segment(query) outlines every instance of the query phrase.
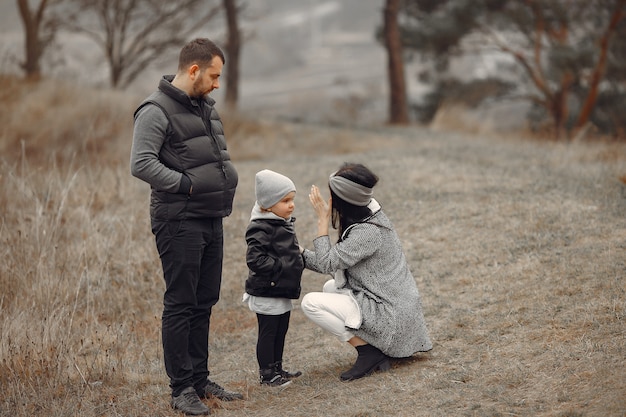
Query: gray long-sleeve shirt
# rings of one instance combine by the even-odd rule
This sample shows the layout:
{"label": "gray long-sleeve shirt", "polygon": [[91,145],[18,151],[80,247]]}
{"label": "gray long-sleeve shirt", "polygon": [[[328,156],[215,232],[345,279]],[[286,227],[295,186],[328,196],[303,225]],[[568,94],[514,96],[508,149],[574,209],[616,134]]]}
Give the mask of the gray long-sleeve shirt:
{"label": "gray long-sleeve shirt", "polygon": [[130,160],[130,167],[132,175],[148,183],[154,188],[158,190],[174,193],[179,191],[183,174],[167,167],[159,160],[159,153],[167,136],[168,120],[162,110],[155,105],[149,104],[140,109],[135,119],[133,139]]}

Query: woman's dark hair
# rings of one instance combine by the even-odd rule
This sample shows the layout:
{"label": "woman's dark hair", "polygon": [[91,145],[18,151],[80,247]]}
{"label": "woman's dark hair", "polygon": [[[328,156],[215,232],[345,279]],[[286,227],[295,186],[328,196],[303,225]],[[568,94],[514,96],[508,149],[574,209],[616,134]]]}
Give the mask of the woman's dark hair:
{"label": "woman's dark hair", "polygon": [[[339,241],[343,233],[349,226],[355,223],[361,222],[372,215],[371,210],[366,206],[359,206],[346,202],[335,194],[331,188],[330,192],[332,200],[332,212],[331,219],[333,228],[337,229],[339,233]],[[334,175],[339,176],[369,188],[373,188],[378,183],[378,177],[364,165],[356,163],[344,163]]]}

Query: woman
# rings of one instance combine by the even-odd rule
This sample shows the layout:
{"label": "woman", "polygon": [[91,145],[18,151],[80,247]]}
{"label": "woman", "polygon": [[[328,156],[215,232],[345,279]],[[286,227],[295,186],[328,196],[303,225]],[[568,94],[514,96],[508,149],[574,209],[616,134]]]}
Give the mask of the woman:
{"label": "woman", "polygon": [[[357,360],[351,369],[341,374],[341,380],[346,381],[362,378],[377,370],[389,370],[389,357],[405,357],[432,349],[422,310],[419,292],[403,253],[400,241],[390,221],[372,195],[372,190],[379,178],[366,167],[360,164],[347,163],[330,176],[329,183],[331,197],[328,203],[322,198],[318,187],[312,186],[309,198],[318,218],[318,232],[314,244],[314,251],[304,249],[303,254],[306,268],[321,273],[335,276],[324,285],[323,292],[306,293],[301,304],[302,310],[308,318],[340,339],[355,347],[358,354]],[[332,227],[338,230],[339,238],[336,244],[332,246],[328,233],[332,217]]]}

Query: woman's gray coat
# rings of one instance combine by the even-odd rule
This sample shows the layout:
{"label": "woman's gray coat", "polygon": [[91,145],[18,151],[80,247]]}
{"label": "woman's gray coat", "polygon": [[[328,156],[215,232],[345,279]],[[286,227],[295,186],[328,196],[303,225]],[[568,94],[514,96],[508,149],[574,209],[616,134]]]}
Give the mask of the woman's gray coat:
{"label": "woman's gray coat", "polygon": [[364,222],[352,225],[344,233],[343,239],[333,246],[328,236],[320,236],[314,240],[314,251],[304,250],[305,267],[320,273],[333,275],[337,270],[344,270],[345,281],[341,278],[342,274],[335,275],[336,287],[350,289],[361,311],[362,321],[358,329],[350,329],[351,332],[391,357],[407,357],[417,352],[430,351],[432,347],[422,310],[421,300],[415,280],[410,271],[403,252],[400,241],[391,222],[381,209]]}

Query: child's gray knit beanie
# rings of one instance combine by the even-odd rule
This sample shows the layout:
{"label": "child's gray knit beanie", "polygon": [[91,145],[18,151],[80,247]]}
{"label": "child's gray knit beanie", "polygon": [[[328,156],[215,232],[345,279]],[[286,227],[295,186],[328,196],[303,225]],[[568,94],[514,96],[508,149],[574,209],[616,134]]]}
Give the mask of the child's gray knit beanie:
{"label": "child's gray knit beanie", "polygon": [[255,179],[255,189],[256,201],[262,208],[267,209],[273,206],[289,193],[297,190],[291,179],[283,175],[267,169],[257,172]]}

